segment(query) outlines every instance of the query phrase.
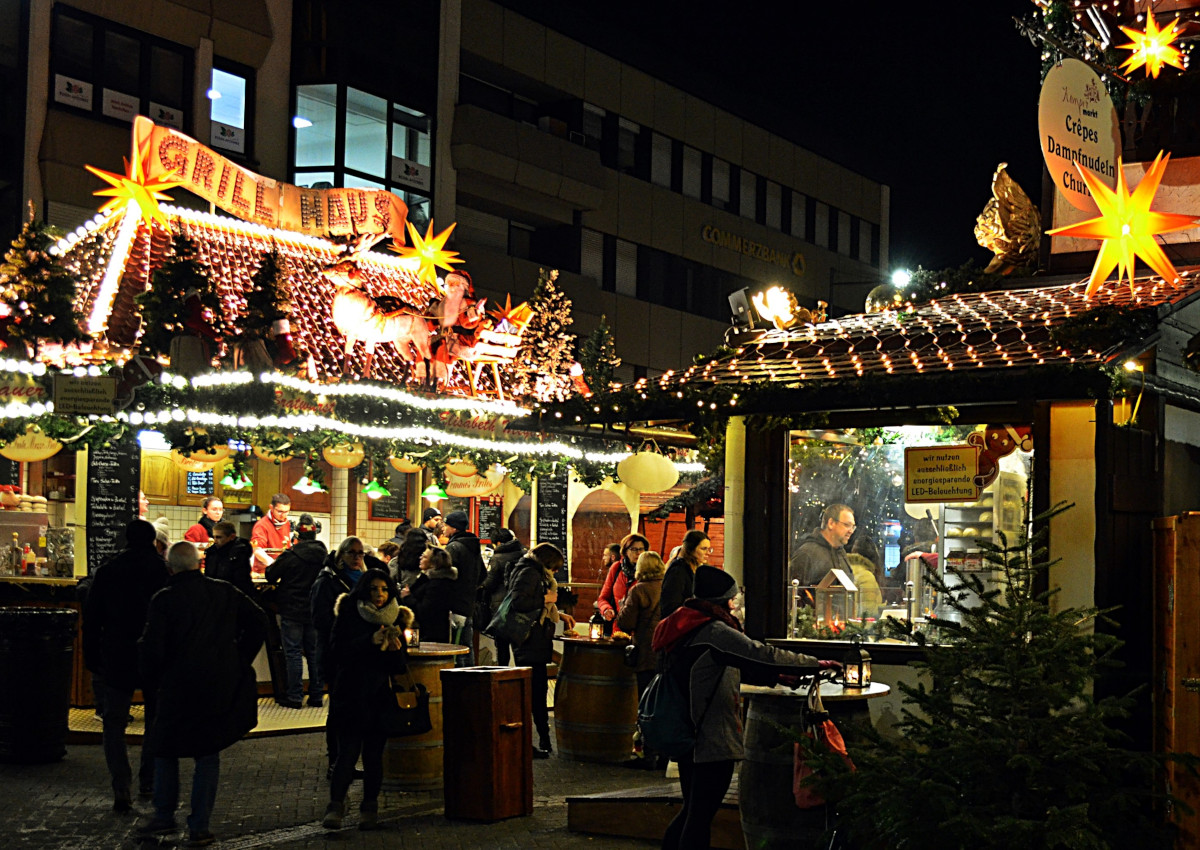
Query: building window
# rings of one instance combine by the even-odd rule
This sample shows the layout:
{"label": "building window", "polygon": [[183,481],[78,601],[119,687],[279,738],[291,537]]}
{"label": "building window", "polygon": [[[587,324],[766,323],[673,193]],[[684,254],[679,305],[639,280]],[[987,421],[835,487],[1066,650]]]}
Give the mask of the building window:
{"label": "building window", "polygon": [[508,256],[527,260],[532,258],[533,239],[535,231],[532,227],[509,221],[508,230]]}
{"label": "building window", "polygon": [[712,206],[724,210],[729,208],[730,202],[730,166],[727,161],[714,157],[712,161]]}
{"label": "building window", "polygon": [[592,280],[598,285],[602,285],[604,277],[603,273],[604,243],[603,234],[594,230],[583,228],[581,235],[580,268],[581,276]]}
{"label": "building window", "polygon": [[296,112],[292,122],[294,127],[293,182],[306,187],[327,181],[335,186],[387,189],[404,200],[408,208],[408,221],[423,232],[429,221],[432,186],[432,154],[431,121],[425,113],[358,89],[332,84],[315,84],[296,87]]}
{"label": "building window", "polygon": [[806,238],[806,218],[807,198],[803,194],[793,191],[791,195],[791,209],[790,234],[794,237],[803,239]]}
{"label": "building window", "polygon": [[652,134],[650,183],[669,189],[671,188],[671,165],[672,139],[655,132]]}
{"label": "building window", "polygon": [[594,150],[600,150],[602,145],[604,120],[606,111],[589,103],[583,102],[581,129],[585,138],[585,146]]}
{"label": "building window", "polygon": [[620,172],[633,175],[636,171],[638,139],[641,128],[639,124],[620,117],[617,123],[617,168]]}
{"label": "building window", "polygon": [[837,214],[837,227],[836,234],[831,234],[831,243],[836,238],[836,249],[838,253],[847,256],[852,256],[851,245],[852,240],[851,227],[851,216],[846,212],[839,210]]}
{"label": "building window", "polygon": [[872,247],[876,242],[875,234],[876,226],[872,223],[860,220],[859,225],[859,235],[857,256],[860,262],[868,264],[873,264]]}
{"label": "building window", "polygon": [[250,143],[254,99],[253,70],[215,57],[208,97],[210,101],[210,144],[215,148],[248,157],[252,149]]}
{"label": "building window", "polygon": [[818,246],[824,248],[830,248],[830,238],[831,221],[835,220],[830,215],[830,208],[825,204],[821,202],[816,202],[815,206],[814,227],[814,243]]}
{"label": "building window", "polygon": [[615,292],[637,298],[637,266],[638,246],[634,243],[624,240],[616,239],[615,268]]}
{"label": "building window", "polygon": [[687,197],[695,199],[701,199],[702,153],[697,149],[684,145],[682,153],[682,193]]}
{"label": "building window", "polygon": [[757,210],[757,175],[742,169],[740,176],[740,192],[739,215],[755,221]]}
{"label": "building window", "polygon": [[52,100],[58,106],[82,111],[95,117],[130,123],[138,115],[147,116],[158,124],[188,131],[186,107],[191,101],[193,53],[185,47],[58,4],[53,11],[51,59]]}
{"label": "building window", "polygon": [[765,187],[765,225],[773,229],[780,230],[782,225],[782,187],[775,182],[767,181]]}

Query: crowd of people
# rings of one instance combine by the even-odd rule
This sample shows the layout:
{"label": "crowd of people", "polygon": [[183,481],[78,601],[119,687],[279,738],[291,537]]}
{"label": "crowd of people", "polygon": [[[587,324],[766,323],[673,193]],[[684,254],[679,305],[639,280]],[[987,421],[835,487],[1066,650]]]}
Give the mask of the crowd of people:
{"label": "crowd of people", "polygon": [[[350,785],[361,775],[360,829],[376,827],[386,733],[385,713],[394,703],[392,676],[405,672],[409,658],[405,629],[418,628],[422,641],[472,646],[464,665],[474,664],[472,633],[509,595],[512,607],[533,622],[527,637],[514,645],[496,640],[496,661],[532,667],[534,758],[547,758],[552,751],[546,700],[554,634],[576,626],[569,612],[559,610],[556,575],[564,565],[563,552],[546,542],[527,550],[508,528],[491,529],[489,560],[465,513],[426,509],[418,526],[404,522],[374,551],[357,536],[347,536],[331,552],[317,537],[321,527],[309,513],[290,519],[290,499],[281,492],[245,540],[224,517],[220,499],[209,499],[182,541],[170,545],[165,528],[139,519],[127,525],[126,548],[85,582],[83,637],[85,663],[93,676],[116,812],[131,812],[133,793],[153,801],[153,814],[138,830],[146,836],[175,831],[179,791],[178,758],[195,760],[186,847],[213,843],[209,825],[218,785],[220,754],[257,723],[257,685],[252,663],[277,620],[287,685],[276,701],[288,708],[320,707],[329,693],[326,737],[330,797],[322,824],[331,830],[342,827]],[[735,616],[737,583],[723,571],[706,565],[713,545],[704,531],[691,530],[665,561],[642,534],[630,534],[606,551],[605,580],[595,607],[602,621],[631,635],[639,698],[656,674],[670,671],[685,681],[697,734],[695,750],[678,761],[685,805],[663,839],[667,847],[706,846],[711,817],[741,756],[741,717],[736,705],[738,682],[772,683],[816,669],[816,659],[772,648],[745,637]],[[124,738],[135,690],[144,694],[146,731],[135,785]],[[662,770],[666,759],[646,746],[631,763]]]}

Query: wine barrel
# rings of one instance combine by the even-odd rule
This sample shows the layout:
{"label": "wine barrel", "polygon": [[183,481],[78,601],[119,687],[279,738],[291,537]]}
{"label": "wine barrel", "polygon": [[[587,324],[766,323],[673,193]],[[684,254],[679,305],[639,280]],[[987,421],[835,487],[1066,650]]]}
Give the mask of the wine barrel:
{"label": "wine barrel", "polygon": [[631,759],[637,720],[637,687],[634,671],[623,663],[624,645],[609,640],[593,641],[583,638],[568,638],[563,641],[563,656],[555,687],[554,706],[556,737],[560,756],[568,759],[597,762],[621,762]]}
{"label": "wine barrel", "polygon": [[747,847],[765,850],[821,847],[819,840],[826,827],[826,805],[806,810],[797,808],[793,794],[793,742],[776,726],[799,727],[802,721],[803,698],[762,695],[749,698],[744,740],[745,756],[739,767],[739,797],[742,828]]}
{"label": "wine barrel", "polygon": [[45,763],[59,760],[66,754],[74,642],[78,613],[73,609],[41,607],[0,607],[0,695],[0,763]]}
{"label": "wine barrel", "polygon": [[406,790],[429,790],[443,787],[443,727],[441,670],[454,667],[455,657],[468,651],[466,647],[449,644],[423,642],[419,648],[408,650],[408,669],[414,682],[424,685],[430,696],[430,717],[432,725],[431,731],[418,735],[388,739],[384,753],[384,787]]}

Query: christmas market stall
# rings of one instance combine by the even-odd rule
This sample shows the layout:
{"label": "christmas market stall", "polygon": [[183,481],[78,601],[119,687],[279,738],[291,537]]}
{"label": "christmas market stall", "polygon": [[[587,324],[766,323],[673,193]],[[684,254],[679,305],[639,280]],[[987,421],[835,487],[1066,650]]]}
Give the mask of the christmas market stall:
{"label": "christmas market stall", "polygon": [[[616,464],[630,456],[631,447],[513,428],[537,400],[570,399],[613,368],[611,339],[603,327],[576,351],[568,300],[545,271],[529,303],[494,303],[479,295],[461,257],[445,247],[454,227],[422,234],[405,222],[405,204],[388,192],[352,189],[304,190],[255,175],[188,137],[138,117],[126,174],[90,170],[104,181],[105,206],[88,224],[61,238],[31,220],[13,244],[0,273],[1,391],[0,473],[0,529],[6,549],[0,568],[0,604],[74,603],[75,584],[122,548],[125,524],[140,515],[164,528],[170,541],[180,540],[213,496],[244,539],[278,492],[291,498],[291,517],[308,512],[322,525],[319,537],[332,547],[354,534],[373,547],[393,537],[401,521],[419,526],[425,508],[468,512],[470,528],[488,543],[494,528],[511,528],[524,545],[552,541],[567,553],[569,586],[575,508],[599,490],[617,506],[607,531],[618,539],[637,527],[640,494],[616,480]],[[167,204],[170,191],[219,207],[235,217]],[[703,468],[678,453],[667,465],[674,477]],[[90,701],[86,677],[78,673],[72,699],[83,706]]]}

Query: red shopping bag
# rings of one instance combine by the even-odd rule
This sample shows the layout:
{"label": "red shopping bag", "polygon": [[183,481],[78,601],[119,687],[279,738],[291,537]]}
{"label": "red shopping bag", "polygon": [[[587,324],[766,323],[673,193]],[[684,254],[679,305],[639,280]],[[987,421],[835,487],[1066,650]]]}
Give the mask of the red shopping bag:
{"label": "red shopping bag", "polygon": [[[809,691],[807,711],[809,726],[806,736],[831,752],[839,754],[851,771],[856,769],[849,756],[841,733],[824,710],[819,691],[819,682],[815,680]],[[793,794],[797,807],[803,809],[815,808],[825,804],[825,800],[812,784],[805,781],[815,773],[807,758],[807,749],[798,742],[794,745]]]}

